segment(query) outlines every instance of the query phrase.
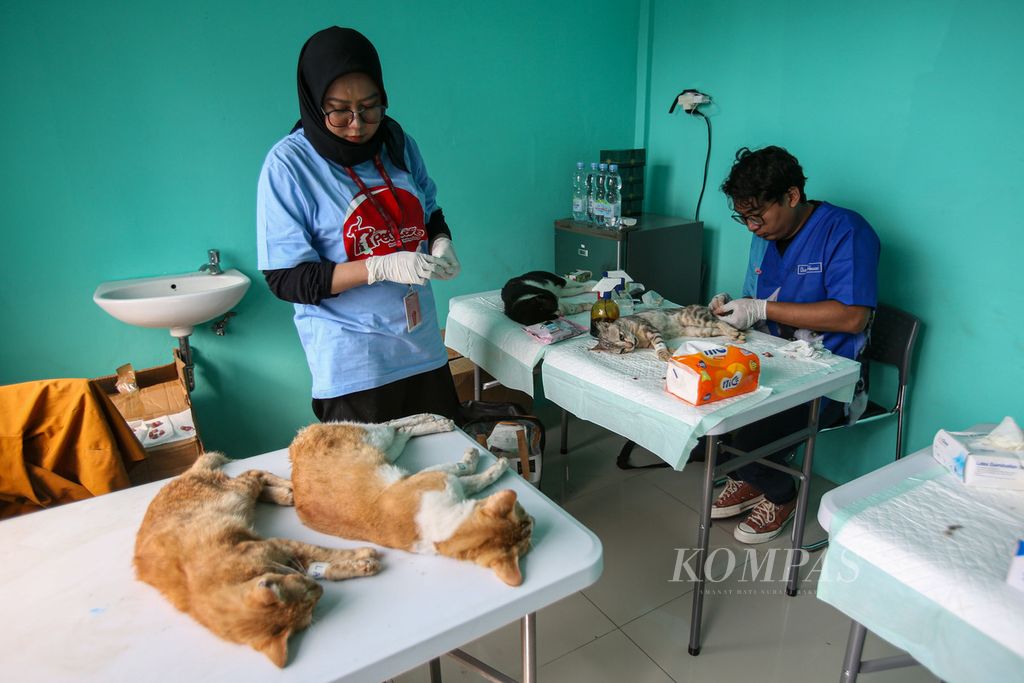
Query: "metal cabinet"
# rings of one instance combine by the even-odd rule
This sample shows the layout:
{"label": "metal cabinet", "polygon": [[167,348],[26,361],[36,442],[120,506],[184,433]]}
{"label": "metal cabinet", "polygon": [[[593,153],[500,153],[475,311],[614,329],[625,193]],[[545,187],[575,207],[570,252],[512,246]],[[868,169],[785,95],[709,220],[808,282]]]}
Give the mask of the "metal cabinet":
{"label": "metal cabinet", "polygon": [[604,229],[567,219],[555,220],[555,271],[563,275],[577,269],[589,270],[597,277],[604,271],[620,269],[627,271],[633,279],[658,292],[668,300],[681,304],[702,303],[701,274],[703,239],[703,223],[683,218],[648,214],[644,214],[637,218],[637,224],[618,231]]}

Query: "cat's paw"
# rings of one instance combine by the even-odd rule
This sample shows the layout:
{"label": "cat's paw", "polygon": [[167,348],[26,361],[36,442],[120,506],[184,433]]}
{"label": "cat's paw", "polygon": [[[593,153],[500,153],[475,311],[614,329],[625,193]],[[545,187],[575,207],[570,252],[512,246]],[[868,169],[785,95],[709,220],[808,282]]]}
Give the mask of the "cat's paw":
{"label": "cat's paw", "polygon": [[275,486],[271,489],[275,498],[274,501],[277,505],[284,506],[294,506],[294,493],[292,487],[290,486]]}
{"label": "cat's paw", "polygon": [[667,349],[659,349],[656,353],[658,358],[663,361],[668,361],[671,357],[671,352]]}
{"label": "cat's paw", "polygon": [[493,476],[496,481],[499,478],[509,469],[510,463],[509,459],[503,457],[499,457],[494,464],[486,471],[489,475]]}
{"label": "cat's paw", "polygon": [[382,568],[382,564],[379,558],[375,557],[356,560],[352,562],[352,570],[358,575],[368,576],[376,574],[380,572]]}
{"label": "cat's paw", "polygon": [[459,465],[464,466],[459,469],[470,473],[475,472],[479,461],[479,451],[474,447],[467,447]]}
{"label": "cat's paw", "polygon": [[354,559],[379,559],[379,553],[375,548],[369,547],[365,547],[352,550]]}

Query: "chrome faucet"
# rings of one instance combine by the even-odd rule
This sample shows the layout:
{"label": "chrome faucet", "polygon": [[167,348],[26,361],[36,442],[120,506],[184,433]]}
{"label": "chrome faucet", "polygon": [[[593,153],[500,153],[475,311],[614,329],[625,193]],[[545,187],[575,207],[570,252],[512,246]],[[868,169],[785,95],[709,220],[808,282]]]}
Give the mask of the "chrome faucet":
{"label": "chrome faucet", "polygon": [[208,262],[202,265],[199,269],[200,272],[208,271],[212,275],[218,275],[222,273],[220,265],[220,260],[219,251],[215,249],[210,249],[208,252]]}

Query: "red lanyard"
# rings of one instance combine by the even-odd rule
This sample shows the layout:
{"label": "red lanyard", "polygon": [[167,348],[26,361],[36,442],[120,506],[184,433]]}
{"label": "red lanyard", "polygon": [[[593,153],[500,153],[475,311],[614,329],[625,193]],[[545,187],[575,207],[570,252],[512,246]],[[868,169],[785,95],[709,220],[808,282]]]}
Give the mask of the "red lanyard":
{"label": "red lanyard", "polygon": [[[366,185],[351,167],[344,167],[344,169],[382,217],[396,242],[399,249],[404,251],[404,244],[400,234],[400,226],[372,192],[368,189]],[[383,165],[378,154],[374,158],[375,166],[386,184],[400,212],[400,220],[404,223],[404,214],[398,194],[390,177]]]}

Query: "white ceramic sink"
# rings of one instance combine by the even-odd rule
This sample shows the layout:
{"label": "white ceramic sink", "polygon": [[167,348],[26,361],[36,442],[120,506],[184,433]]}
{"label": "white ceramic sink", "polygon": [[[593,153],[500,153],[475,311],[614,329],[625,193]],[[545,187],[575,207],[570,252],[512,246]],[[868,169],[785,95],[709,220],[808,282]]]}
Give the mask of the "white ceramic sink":
{"label": "white ceramic sink", "polygon": [[125,323],[144,327],[169,329],[172,336],[183,337],[190,335],[194,326],[227,312],[240,301],[250,285],[250,279],[238,270],[230,269],[216,275],[199,272],[106,282],[99,285],[93,296],[94,301],[110,315]]}

